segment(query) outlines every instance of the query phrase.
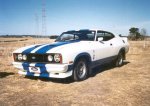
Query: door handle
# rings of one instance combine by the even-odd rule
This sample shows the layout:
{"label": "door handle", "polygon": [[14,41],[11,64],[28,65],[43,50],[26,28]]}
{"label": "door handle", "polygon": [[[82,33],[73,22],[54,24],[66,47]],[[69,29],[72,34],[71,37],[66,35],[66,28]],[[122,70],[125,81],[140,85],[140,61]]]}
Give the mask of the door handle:
{"label": "door handle", "polygon": [[112,43],[110,43],[110,46],[112,46]]}

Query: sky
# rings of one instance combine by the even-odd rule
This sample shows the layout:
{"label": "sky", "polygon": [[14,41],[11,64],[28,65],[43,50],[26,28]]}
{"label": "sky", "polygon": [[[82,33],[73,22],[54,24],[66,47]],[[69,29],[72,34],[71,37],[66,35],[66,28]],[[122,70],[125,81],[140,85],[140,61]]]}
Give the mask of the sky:
{"label": "sky", "polygon": [[[60,34],[65,31],[69,30],[88,29],[99,29],[109,31],[115,34],[120,34],[125,35],[125,36],[129,34],[129,29],[132,27],[136,27],[142,29],[146,29],[148,35],[149,33],[150,35],[150,0],[45,0],[45,10],[46,18],[45,16],[46,35],[51,35]],[[0,0],[0,35],[6,34],[11,35],[27,35],[42,34],[42,0]]]}

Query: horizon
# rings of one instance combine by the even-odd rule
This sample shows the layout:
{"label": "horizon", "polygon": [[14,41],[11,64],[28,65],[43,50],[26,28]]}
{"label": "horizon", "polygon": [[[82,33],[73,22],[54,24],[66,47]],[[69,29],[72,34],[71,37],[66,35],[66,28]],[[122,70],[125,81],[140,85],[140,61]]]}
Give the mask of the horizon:
{"label": "horizon", "polygon": [[[150,15],[148,14],[150,9],[149,4],[150,6],[150,1],[148,0],[136,0],[125,0],[127,1],[119,0],[67,0],[63,0],[63,2],[60,0],[45,0],[46,18],[46,27],[47,31],[46,35],[59,35],[63,32],[68,30],[89,29],[100,29],[108,31],[113,33],[116,34],[128,35],[129,33],[129,29],[132,27],[136,27],[140,29],[146,29],[147,33],[147,35],[150,35]],[[0,0],[0,35],[41,35],[42,33],[42,1],[44,0]]]}

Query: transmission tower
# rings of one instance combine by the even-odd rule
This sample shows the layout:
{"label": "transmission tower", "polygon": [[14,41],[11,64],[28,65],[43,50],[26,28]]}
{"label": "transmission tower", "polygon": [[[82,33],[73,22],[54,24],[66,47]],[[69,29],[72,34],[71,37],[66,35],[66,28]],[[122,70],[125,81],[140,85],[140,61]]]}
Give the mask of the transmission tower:
{"label": "transmission tower", "polygon": [[39,18],[37,14],[35,14],[35,34],[38,39],[39,36]]}
{"label": "transmission tower", "polygon": [[46,25],[46,0],[42,0],[42,35],[46,35],[46,30],[47,32]]}

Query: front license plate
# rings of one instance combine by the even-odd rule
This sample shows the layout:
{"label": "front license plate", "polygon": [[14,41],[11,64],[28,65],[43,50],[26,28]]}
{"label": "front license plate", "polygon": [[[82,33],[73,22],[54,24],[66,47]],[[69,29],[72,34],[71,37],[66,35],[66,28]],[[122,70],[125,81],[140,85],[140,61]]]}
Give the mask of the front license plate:
{"label": "front license plate", "polygon": [[29,67],[29,71],[33,73],[40,73],[40,68],[38,67]]}

